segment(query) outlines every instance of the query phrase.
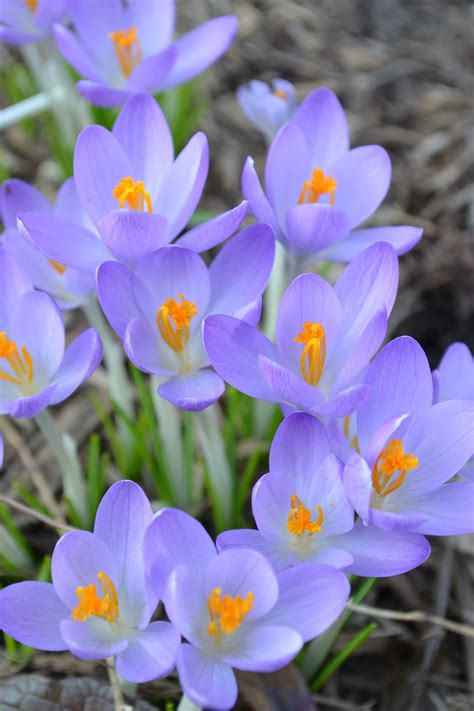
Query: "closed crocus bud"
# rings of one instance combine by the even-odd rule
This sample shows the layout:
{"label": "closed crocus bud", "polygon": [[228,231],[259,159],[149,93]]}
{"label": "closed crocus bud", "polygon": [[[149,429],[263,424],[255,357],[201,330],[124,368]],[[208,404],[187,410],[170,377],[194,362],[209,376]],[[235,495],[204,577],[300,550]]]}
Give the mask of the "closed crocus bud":
{"label": "closed crocus bud", "polygon": [[284,79],[274,79],[271,86],[255,79],[237,90],[237,99],[243,111],[251,123],[262,132],[269,143],[281,127],[290,120],[296,108],[296,94],[294,85]]}

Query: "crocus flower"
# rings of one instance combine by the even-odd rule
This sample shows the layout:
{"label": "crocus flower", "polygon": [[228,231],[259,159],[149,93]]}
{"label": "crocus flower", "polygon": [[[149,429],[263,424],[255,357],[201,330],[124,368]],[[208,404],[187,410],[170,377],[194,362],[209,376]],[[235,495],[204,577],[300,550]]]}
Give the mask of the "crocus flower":
{"label": "crocus flower", "polygon": [[[129,99],[121,111],[111,132],[98,125],[89,126],[80,134],[75,148],[74,175],[80,201],[98,232],[63,218],[42,215],[37,212],[21,213],[19,219],[20,227],[24,235],[49,258],[72,267],[93,271],[103,262],[114,258],[133,268],[140,257],[168,244],[185,228],[201,197],[208,170],[208,143],[203,133],[196,134],[175,160],[171,134],[165,118],[154,99],[142,92]],[[227,239],[240,225],[247,214],[247,202],[191,230],[181,238],[180,244],[196,251],[204,251]],[[58,240],[58,234],[65,236]]]}
{"label": "crocus flower", "polygon": [[110,323],[123,342],[126,354],[135,365],[144,372],[156,374],[166,378],[157,391],[163,398],[184,409],[199,410],[209,406],[221,396],[225,387],[221,378],[210,368],[202,342],[201,325],[206,315],[212,313],[240,314],[255,320],[259,315],[259,300],[269,278],[274,258],[274,235],[268,225],[251,225],[226,244],[209,268],[195,252],[179,246],[165,247],[141,259],[134,272],[117,263],[107,262],[98,269],[97,282],[99,301]]}
{"label": "crocus flower", "polygon": [[273,79],[271,87],[260,80],[254,80],[240,87],[237,91],[237,98],[241,108],[247,117],[264,135],[269,143],[281,127],[290,120],[296,108],[296,93],[294,85],[284,79]]}
{"label": "crocus flower", "polygon": [[8,413],[12,416],[30,418],[36,415],[49,405],[60,403],[68,397],[88,378],[98,365],[102,356],[102,346],[100,338],[94,329],[88,329],[80,335],[65,349],[65,332],[61,314],[49,295],[32,290],[31,282],[12,257],[0,247],[0,414]]}
{"label": "crocus flower", "polygon": [[77,84],[78,91],[93,103],[102,106],[120,106],[133,92],[142,91],[153,93],[173,87],[191,79],[204,71],[225,53],[235,38],[237,30],[237,19],[233,16],[224,16],[213,19],[200,26],[177,41],[173,41],[175,8],[173,0],[130,0],[126,3],[116,0],[101,0],[92,6],[90,0],[73,0],[69,8],[75,32],[60,26],[54,27],[58,49],[84,79]]}
{"label": "crocus flower", "polygon": [[[4,249],[15,258],[27,274],[35,288],[48,293],[53,297],[61,308],[70,309],[82,304],[95,293],[95,282],[92,274],[72,268],[48,258],[24,239],[17,230],[17,214],[30,211],[39,212],[46,216],[57,216],[70,219],[77,214],[78,224],[87,224],[87,217],[82,211],[74,184],[74,180],[70,177],[60,188],[54,208],[38,190],[23,181],[15,179],[5,181],[0,188],[1,210],[5,231],[0,238]],[[54,236],[58,241],[66,239],[66,235],[58,231]]]}
{"label": "crocus flower", "polygon": [[277,236],[295,262],[303,262],[309,259],[349,262],[369,246],[380,241],[390,242],[398,254],[403,254],[418,242],[422,233],[422,229],[406,226],[356,229],[370,217],[380,205],[389,188],[391,173],[390,158],[384,149],[378,146],[364,146],[349,150],[349,134],[347,122],[341,105],[332,91],[323,87],[310,93],[296,111],[291,121],[280,129],[270,147],[265,168],[265,193],[261,186],[251,158],[247,158],[242,177],[242,190],[256,218],[273,226]]}
{"label": "crocus flower", "polygon": [[290,408],[309,411],[323,415],[346,416],[355,410],[367,394],[367,386],[353,383],[381,344],[385,335],[387,318],[391,310],[397,289],[398,269],[396,254],[390,244],[380,243],[369,248],[351,263],[341,275],[334,288],[322,278],[313,274],[303,274],[292,282],[282,297],[276,323],[276,346],[253,326],[233,317],[217,315],[206,318],[203,329],[205,347],[212,365],[220,376],[235,388],[255,398],[282,404],[286,411]]}
{"label": "crocus flower", "polygon": [[0,40],[10,44],[21,45],[44,39],[50,32],[53,24],[61,21],[70,0],[3,0],[0,4]]}
{"label": "crocus flower", "polygon": [[304,564],[318,562],[346,569],[358,575],[383,577],[401,573],[416,567],[426,560],[430,552],[429,544],[422,535],[402,532],[384,532],[374,526],[365,527],[361,522],[354,524],[354,511],[344,491],[342,480],[342,465],[331,452],[328,439],[323,427],[313,416],[305,413],[294,413],[286,418],[277,430],[270,452],[270,472],[259,479],[254,488],[252,498],[252,509],[258,530],[244,529],[224,532],[217,538],[218,549],[252,548],[268,557],[277,571]]}
{"label": "crocus flower", "polygon": [[232,668],[248,671],[271,671],[283,666],[293,658],[303,643],[322,633],[341,613],[347,600],[349,587],[345,577],[338,571],[323,565],[307,565],[296,571],[286,571],[276,575],[265,558],[255,551],[247,549],[218,553],[213,542],[201,524],[184,512],[167,508],[157,514],[145,535],[144,554],[149,582],[164,600],[167,614],[187,641],[181,645],[176,659],[181,685],[187,697],[199,706],[226,709],[234,706],[237,696],[237,685]]}
{"label": "crocus flower", "polygon": [[[453,343],[446,351],[437,369],[433,373],[434,402],[440,402],[453,399],[466,399],[474,402],[474,360],[468,346],[463,343]],[[474,458],[471,458],[458,474],[474,481]]]}
{"label": "crocus flower", "polygon": [[466,481],[448,482],[452,477],[459,472],[473,454],[474,446],[474,402],[460,399],[449,400],[432,405],[432,377],[427,359],[419,344],[410,337],[400,337],[387,344],[377,356],[368,370],[365,378],[370,394],[357,412],[357,433],[359,452],[354,451],[344,469],[344,485],[348,496],[362,519],[386,530],[408,530],[434,535],[453,535],[474,531],[473,509],[474,497],[474,484]]}
{"label": "crocus flower", "polygon": [[44,651],[59,651],[68,650],[81,659],[98,660],[115,656],[117,672],[130,682],[142,682],[167,675],[174,666],[180,639],[179,633],[170,623],[162,621],[150,622],[158,601],[154,592],[146,583],[142,550],[145,531],[153,517],[150,503],[139,486],[132,481],[122,481],[113,485],[104,496],[97,511],[93,533],[86,531],[76,531],[65,534],[56,544],[52,558],[52,583],[38,582],[20,582],[4,588],[0,593],[0,628],[20,642]]}

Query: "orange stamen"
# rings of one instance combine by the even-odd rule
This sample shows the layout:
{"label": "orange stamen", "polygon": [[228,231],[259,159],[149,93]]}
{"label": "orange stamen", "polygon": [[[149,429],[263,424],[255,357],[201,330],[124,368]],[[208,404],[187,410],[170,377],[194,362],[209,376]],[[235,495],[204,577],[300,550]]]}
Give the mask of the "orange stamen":
{"label": "orange stamen", "polygon": [[286,92],[280,89],[279,90],[275,90],[272,95],[283,100],[285,100],[288,98]]}
{"label": "orange stamen", "polygon": [[23,345],[20,352],[16,343],[10,340],[5,331],[0,331],[0,360],[4,358],[15,375],[10,374],[0,369],[0,379],[2,379],[20,386],[31,382],[33,378],[33,361],[27,349]]}
{"label": "orange stamen", "polygon": [[29,10],[33,13],[35,12],[37,8],[38,0],[25,0],[27,6]]}
{"label": "orange stamen", "polygon": [[[408,472],[418,467],[419,461],[417,457],[411,453],[405,454],[402,440],[392,439],[385,448],[379,455],[374,465],[372,479],[374,488],[379,496],[384,497],[396,490],[402,485]],[[394,477],[398,472],[398,476]]]}
{"label": "orange stamen", "polygon": [[137,28],[133,26],[126,30],[119,30],[109,33],[109,37],[113,43],[116,56],[121,70],[124,77],[128,78],[134,69],[141,60],[143,55],[141,45],[137,35]]}
{"label": "orange stamen", "polygon": [[97,596],[96,584],[90,584],[85,587],[77,586],[76,593],[79,603],[73,610],[70,617],[74,620],[83,622],[92,616],[98,617],[112,623],[119,617],[119,609],[117,592],[114,584],[105,573],[99,572],[97,576],[101,584],[103,595],[102,597]]}
{"label": "orange stamen", "polygon": [[64,265],[54,260],[50,259],[48,259],[49,264],[51,265],[53,269],[61,275],[63,275],[67,269],[67,266]]}
{"label": "orange stamen", "polygon": [[242,623],[250,610],[253,609],[254,595],[251,591],[244,597],[226,595],[222,596],[220,587],[216,587],[211,592],[208,599],[208,608],[210,619],[207,629],[209,634],[219,636],[223,634],[231,634],[235,632]]}
{"label": "orange stamen", "polygon": [[303,330],[293,340],[298,343],[301,343],[305,346],[302,352],[300,360],[300,366],[302,374],[306,382],[311,385],[316,386],[320,381],[322,374],[326,357],[326,343],[325,330],[321,324],[308,321],[303,323]]}
{"label": "orange stamen", "polygon": [[145,189],[144,181],[135,181],[130,177],[123,177],[113,190],[113,197],[119,200],[119,208],[124,208],[127,203],[130,210],[153,212],[151,197]]}
{"label": "orange stamen", "polygon": [[182,303],[178,303],[174,298],[167,299],[162,306],[157,310],[156,319],[157,325],[161,335],[166,344],[176,353],[183,351],[189,340],[190,334],[190,320],[198,314],[198,310],[196,304],[192,301],[187,301],[182,294],[177,294]]}
{"label": "orange stamen", "polygon": [[334,177],[330,175],[326,176],[321,168],[317,168],[312,171],[310,178],[303,183],[303,185],[298,202],[300,204],[316,203],[323,194],[330,194],[330,205],[335,205],[335,194],[337,187],[337,183]]}
{"label": "orange stamen", "polygon": [[297,495],[293,494],[290,498],[290,513],[288,517],[287,527],[289,532],[295,536],[302,536],[306,534],[309,536],[321,531],[324,517],[323,511],[320,506],[315,507],[318,514],[317,521],[311,521],[311,510],[305,507]]}

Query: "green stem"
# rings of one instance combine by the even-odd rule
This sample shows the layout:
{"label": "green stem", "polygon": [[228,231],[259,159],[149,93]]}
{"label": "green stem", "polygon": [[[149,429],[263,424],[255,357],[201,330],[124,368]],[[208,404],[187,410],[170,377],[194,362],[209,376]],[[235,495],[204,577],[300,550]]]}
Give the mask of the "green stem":
{"label": "green stem", "polygon": [[62,433],[47,410],[43,410],[35,419],[38,426],[47,441],[57,460],[61,471],[64,495],[73,511],[75,511],[83,523],[87,522],[88,516],[87,498],[84,478],[75,443],[68,433]]}
{"label": "green stem", "polygon": [[177,707],[176,706],[176,711],[202,711],[202,707],[198,706],[192,702],[189,698],[183,695]]}
{"label": "green stem", "polygon": [[354,636],[344,647],[341,651],[330,660],[312,682],[310,687],[313,691],[317,691],[323,687],[328,680],[341,665],[363,644],[365,640],[369,638],[377,628],[377,623],[371,622]]}

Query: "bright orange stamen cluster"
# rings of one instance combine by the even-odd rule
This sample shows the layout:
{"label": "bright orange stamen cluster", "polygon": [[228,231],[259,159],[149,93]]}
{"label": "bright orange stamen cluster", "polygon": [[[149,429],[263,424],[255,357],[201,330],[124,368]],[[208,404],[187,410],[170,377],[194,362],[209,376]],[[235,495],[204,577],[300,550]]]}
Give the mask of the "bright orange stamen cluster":
{"label": "bright orange stamen cluster", "polygon": [[321,531],[323,521],[324,517],[322,508],[318,506],[316,508],[318,515],[316,522],[311,520],[311,510],[305,507],[297,495],[293,494],[290,498],[290,513],[288,517],[287,527],[289,532],[295,536],[301,536],[305,534],[310,536]]}
{"label": "bright orange stamen cluster", "polygon": [[33,13],[35,12],[37,8],[38,0],[25,0],[25,2],[29,10]]}
{"label": "bright orange stamen cluster", "polygon": [[326,357],[326,343],[325,330],[321,324],[307,321],[303,325],[303,330],[293,339],[295,342],[304,344],[304,348],[301,355],[300,364],[302,374],[306,382],[311,385],[316,386],[321,378]]}
{"label": "bright orange stamen cluster", "polygon": [[145,189],[144,181],[135,181],[130,177],[123,177],[113,190],[113,195],[119,202],[119,207],[124,208],[126,204],[132,210],[153,212],[151,197]]}
{"label": "bright orange stamen cluster", "polygon": [[207,628],[208,633],[212,635],[231,634],[241,625],[249,611],[253,608],[254,595],[251,591],[244,597],[226,595],[222,596],[220,587],[216,587],[211,592],[208,599],[208,609],[210,617],[210,621]]}
{"label": "bright orange stamen cluster", "polygon": [[312,171],[310,178],[304,182],[299,199],[298,204],[316,203],[323,194],[330,194],[330,205],[335,205],[335,192],[337,188],[337,183],[333,176],[330,175],[326,176],[321,168],[317,168]]}
{"label": "bright orange stamen cluster", "polygon": [[105,573],[99,572],[97,576],[101,584],[103,596],[99,597],[97,594],[96,584],[91,584],[84,587],[78,586],[76,589],[76,594],[79,601],[78,605],[74,608],[70,616],[74,620],[83,622],[92,616],[98,617],[109,622],[113,622],[119,617],[119,609],[117,592],[114,584]]}
{"label": "bright orange stamen cluster", "polygon": [[287,93],[283,90],[279,89],[280,90],[275,90],[272,95],[283,100],[285,100],[289,97],[287,97]]}
{"label": "bright orange stamen cluster", "polygon": [[48,261],[52,268],[61,275],[63,275],[67,269],[67,266],[64,265],[54,260],[50,259],[48,259]]}
{"label": "bright orange stamen cluster", "polygon": [[126,30],[119,30],[109,33],[109,37],[113,43],[116,56],[123,75],[128,78],[134,69],[141,60],[143,55],[139,39],[137,33],[137,28],[133,26]]}
{"label": "bright orange stamen cluster", "polygon": [[5,359],[13,371],[14,375],[9,374],[0,369],[0,379],[19,385],[32,382],[33,376],[33,361],[27,349],[23,346],[20,354],[16,342],[10,340],[5,331],[0,331],[0,360]]}
{"label": "bright orange stamen cluster", "polygon": [[191,319],[199,313],[196,304],[192,301],[187,301],[182,294],[178,294],[181,304],[173,298],[168,299],[157,311],[156,318],[157,325],[161,335],[166,344],[176,353],[183,351],[189,339],[190,333],[189,331]]}
{"label": "bright orange stamen cluster", "polygon": [[[402,485],[408,472],[418,467],[419,461],[417,457],[411,453],[405,454],[402,440],[392,439],[385,448],[379,455],[374,466],[372,479],[374,488],[380,497],[384,497],[396,490]],[[394,479],[393,476],[398,473]]]}

